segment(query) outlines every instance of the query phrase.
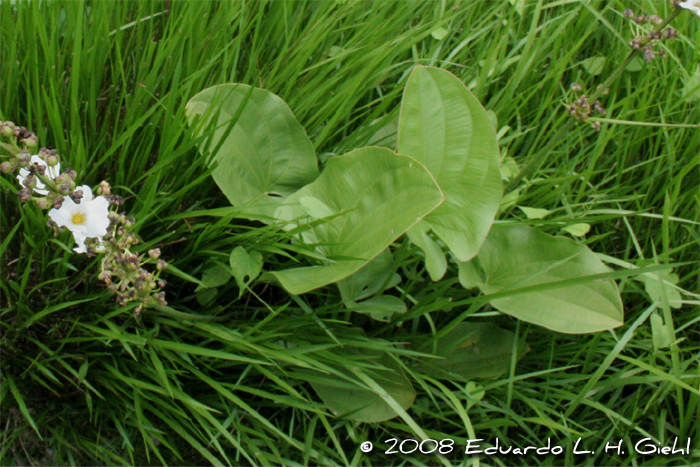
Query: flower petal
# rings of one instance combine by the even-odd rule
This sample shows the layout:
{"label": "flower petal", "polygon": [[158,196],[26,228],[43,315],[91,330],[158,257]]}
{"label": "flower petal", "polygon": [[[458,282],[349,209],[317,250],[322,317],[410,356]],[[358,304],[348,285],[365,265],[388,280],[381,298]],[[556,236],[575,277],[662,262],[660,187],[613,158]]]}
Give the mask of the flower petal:
{"label": "flower petal", "polygon": [[690,1],[678,3],[680,4],[678,5],[683,8],[687,9],[693,12],[699,16],[700,18],[700,0],[688,0]]}
{"label": "flower petal", "polygon": [[109,203],[103,196],[98,196],[85,206],[86,211],[85,212],[87,218],[86,227],[86,233],[88,237],[101,237],[106,235],[108,227],[110,223],[108,215],[109,213]]}
{"label": "flower petal", "polygon": [[74,231],[73,234],[75,240],[76,246],[73,250],[77,253],[87,253],[87,249],[85,243],[85,241],[87,237],[82,234],[82,233]]}
{"label": "flower petal", "polygon": [[[49,213],[50,219],[54,221],[59,227],[67,227],[70,223],[70,217],[71,215],[67,209],[64,209],[64,206],[62,206],[61,209],[52,209]],[[65,206],[65,199],[64,204]]]}
{"label": "flower petal", "polygon": [[84,186],[76,187],[76,190],[83,190],[83,197],[80,204],[87,203],[85,202],[90,203],[93,199],[93,195],[91,189],[88,185],[82,185]]}

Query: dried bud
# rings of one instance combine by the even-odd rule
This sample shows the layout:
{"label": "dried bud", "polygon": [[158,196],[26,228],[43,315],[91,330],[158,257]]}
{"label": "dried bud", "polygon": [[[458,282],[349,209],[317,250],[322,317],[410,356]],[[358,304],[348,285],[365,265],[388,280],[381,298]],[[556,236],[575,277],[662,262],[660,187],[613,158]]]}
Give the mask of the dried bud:
{"label": "dried bud", "polygon": [[31,155],[27,153],[22,153],[17,156],[18,166],[24,168],[28,166],[30,164],[31,160]]}
{"label": "dried bud", "polygon": [[628,8],[629,9],[624,10],[623,14],[625,18],[629,19],[633,17],[634,16],[634,12],[633,10]]}
{"label": "dried bud", "polygon": [[678,36],[678,32],[676,29],[672,28],[667,28],[662,31],[662,36],[666,39],[676,39]]}
{"label": "dried bud", "polygon": [[59,193],[64,196],[68,196],[71,192],[71,185],[70,181],[67,181],[60,185],[59,186]]}
{"label": "dried bud", "polygon": [[74,181],[77,175],[76,171],[75,171],[71,169],[67,169],[64,173],[67,177],[69,177]]}
{"label": "dried bud", "polygon": [[37,180],[35,174],[31,173],[25,177],[23,181],[23,185],[28,188],[31,189],[35,188],[37,184]]}
{"label": "dried bud", "polygon": [[109,196],[111,193],[111,189],[110,185],[106,181],[102,181],[99,186],[97,190],[98,194],[105,196]]}
{"label": "dried bud", "polygon": [[124,201],[122,197],[118,195],[112,195],[107,198],[110,203],[116,206],[120,206],[124,204]]}
{"label": "dried bud", "polygon": [[69,195],[72,200],[77,204],[79,204],[83,197],[83,190],[74,190]]}
{"label": "dried bud", "polygon": [[20,142],[24,144],[28,149],[32,149],[37,147],[38,145],[38,138],[33,134],[30,136],[22,139]]}
{"label": "dried bud", "polygon": [[657,56],[651,48],[645,48],[643,58],[645,61],[650,62]]}
{"label": "dried bud", "polygon": [[664,21],[657,15],[652,15],[649,17],[649,21],[654,24],[660,24]]}
{"label": "dried bud", "polygon": [[151,259],[155,260],[159,258],[161,254],[161,250],[158,248],[154,249],[152,249],[148,251],[148,254]]}
{"label": "dried bud", "polygon": [[578,92],[582,90],[582,88],[580,84],[575,82],[570,85],[571,90]]}
{"label": "dried bud", "polygon": [[161,280],[158,281],[158,285],[160,288],[164,288],[167,284],[167,282],[166,281],[161,279]]}
{"label": "dried bud", "polygon": [[53,208],[58,210],[59,209],[61,208],[64,201],[64,199],[63,197],[59,197],[53,200]]}
{"label": "dried bud", "polygon": [[20,202],[27,202],[31,200],[31,191],[27,188],[22,188],[18,193],[18,198]]}
{"label": "dried bud", "polygon": [[592,123],[592,127],[593,127],[595,131],[600,131],[601,129],[601,123],[596,121]]}

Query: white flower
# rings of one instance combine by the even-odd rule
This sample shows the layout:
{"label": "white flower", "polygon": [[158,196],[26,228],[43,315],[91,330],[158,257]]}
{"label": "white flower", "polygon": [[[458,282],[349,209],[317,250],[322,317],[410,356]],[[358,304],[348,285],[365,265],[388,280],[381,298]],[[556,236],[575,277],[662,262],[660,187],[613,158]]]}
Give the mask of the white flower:
{"label": "white flower", "polygon": [[689,1],[679,3],[679,5],[683,8],[687,9],[695,13],[700,17],[700,0],[687,0]]}
{"label": "white flower", "polygon": [[[49,166],[39,155],[31,155],[30,164],[35,164],[47,166],[45,175],[52,180],[56,178],[60,173],[60,163],[53,167]],[[44,183],[37,177],[36,180],[36,186],[33,190],[40,195],[47,195],[48,191],[44,189],[45,187]],[[23,181],[31,172],[25,168],[20,168],[17,178],[22,188],[24,188]]]}
{"label": "white flower", "polygon": [[66,227],[72,231],[77,247],[73,250],[78,253],[86,253],[87,251],[85,244],[85,239],[97,237],[100,240],[107,232],[107,228],[110,222],[108,216],[109,212],[109,203],[106,198],[99,196],[93,199],[92,191],[89,186],[84,186],[75,188],[83,191],[83,197],[80,204],[76,204],[70,197],[66,196],[61,209],[53,209],[49,212],[49,216],[59,227]]}

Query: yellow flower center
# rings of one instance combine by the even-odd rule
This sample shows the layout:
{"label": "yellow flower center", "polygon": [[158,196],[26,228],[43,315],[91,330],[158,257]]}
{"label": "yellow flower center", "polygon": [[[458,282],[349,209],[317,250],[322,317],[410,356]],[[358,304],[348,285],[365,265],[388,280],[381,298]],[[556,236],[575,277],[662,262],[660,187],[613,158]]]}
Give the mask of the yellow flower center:
{"label": "yellow flower center", "polygon": [[85,223],[86,219],[86,216],[82,213],[74,213],[72,217],[72,223],[75,225],[79,225]]}

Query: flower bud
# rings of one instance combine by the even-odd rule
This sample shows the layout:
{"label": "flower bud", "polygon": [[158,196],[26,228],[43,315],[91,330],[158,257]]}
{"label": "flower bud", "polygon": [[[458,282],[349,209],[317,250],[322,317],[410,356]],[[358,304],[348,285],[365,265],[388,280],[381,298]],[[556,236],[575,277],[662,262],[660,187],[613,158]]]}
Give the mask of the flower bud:
{"label": "flower bud", "polygon": [[12,172],[14,169],[13,165],[9,161],[5,161],[1,163],[0,164],[0,169],[2,172],[7,174]]}
{"label": "flower bud", "polygon": [[0,123],[0,133],[3,136],[8,138],[14,136],[15,126],[13,122],[7,121],[8,122],[4,122]]}
{"label": "flower bud", "polygon": [[135,220],[133,216],[130,216],[125,220],[124,225],[126,228],[130,228],[134,226],[135,224]]}
{"label": "flower bud", "polygon": [[35,198],[34,200],[36,204],[39,208],[43,210],[48,209],[51,205],[48,200],[44,197],[40,197],[42,198]]}
{"label": "flower bud", "polygon": [[161,271],[167,268],[168,264],[163,260],[162,259],[158,259],[156,266],[156,270]]}
{"label": "flower bud", "polygon": [[161,254],[161,250],[158,248],[154,249],[149,250],[148,254],[150,258],[155,260],[159,258]]}
{"label": "flower bud", "polygon": [[47,163],[50,167],[53,167],[57,165],[60,161],[60,160],[59,156],[53,154],[51,155],[47,155],[45,159]]}
{"label": "flower bud", "polygon": [[570,87],[572,91],[577,91],[577,92],[582,90],[582,88],[580,84],[575,82],[573,83],[571,83]]}

